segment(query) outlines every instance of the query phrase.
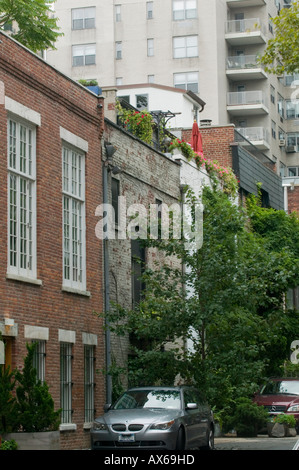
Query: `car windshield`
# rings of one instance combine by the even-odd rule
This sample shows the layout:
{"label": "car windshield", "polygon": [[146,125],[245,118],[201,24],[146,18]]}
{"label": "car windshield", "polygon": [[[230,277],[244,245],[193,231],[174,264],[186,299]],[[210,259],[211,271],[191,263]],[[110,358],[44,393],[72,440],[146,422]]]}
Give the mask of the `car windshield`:
{"label": "car windshield", "polygon": [[261,393],[261,394],[265,395],[266,394],[286,394],[299,395],[299,380],[294,380],[286,381],[288,380],[283,380],[281,381],[270,381],[262,388]]}
{"label": "car windshield", "polygon": [[144,389],[140,390],[131,390],[124,393],[117,401],[114,405],[113,409],[124,409],[147,408],[177,409],[181,408],[180,392],[177,390],[153,390]]}

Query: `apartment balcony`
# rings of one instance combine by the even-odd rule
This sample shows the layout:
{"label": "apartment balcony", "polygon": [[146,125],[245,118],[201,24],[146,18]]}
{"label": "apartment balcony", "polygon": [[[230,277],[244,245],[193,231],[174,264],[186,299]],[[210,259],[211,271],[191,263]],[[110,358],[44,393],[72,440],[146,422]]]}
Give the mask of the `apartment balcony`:
{"label": "apartment balcony", "polygon": [[238,132],[246,139],[252,144],[256,147],[261,150],[266,150],[270,149],[269,140],[269,134],[268,130],[263,127],[250,127],[246,128],[236,128],[237,133]]}
{"label": "apartment balcony", "polygon": [[236,116],[240,116],[261,115],[269,113],[266,96],[262,91],[244,91],[242,92],[228,92],[227,97],[227,110],[231,115]]}
{"label": "apartment balcony", "polygon": [[263,6],[266,4],[265,0],[227,0],[227,3],[228,7],[233,8],[238,8],[256,6]]}
{"label": "apartment balcony", "polygon": [[235,46],[247,45],[258,44],[266,44],[266,29],[265,25],[261,22],[259,18],[250,18],[252,19],[232,20],[226,22],[226,29],[225,38],[230,45]]}
{"label": "apartment balcony", "polygon": [[235,81],[255,79],[260,79],[267,78],[267,75],[261,65],[257,63],[257,59],[256,55],[243,55],[239,56],[231,56],[227,58],[226,73],[227,77]]}

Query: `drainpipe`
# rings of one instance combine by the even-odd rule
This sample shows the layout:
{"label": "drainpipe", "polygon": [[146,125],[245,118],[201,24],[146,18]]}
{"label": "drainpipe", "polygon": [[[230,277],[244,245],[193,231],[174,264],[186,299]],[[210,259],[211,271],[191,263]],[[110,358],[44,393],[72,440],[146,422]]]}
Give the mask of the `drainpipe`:
{"label": "drainpipe", "polygon": [[[112,402],[112,378],[109,373],[111,365],[111,336],[109,320],[105,314],[106,347],[106,403],[111,404]],[[109,271],[109,250],[108,227],[106,227],[106,235],[104,230],[103,242],[104,260],[104,279],[105,301],[105,313],[108,314],[110,307],[110,294]],[[106,155],[106,159],[103,163],[103,204],[109,204],[108,193],[108,178],[109,164],[113,155],[116,150],[111,144],[105,142]]]}

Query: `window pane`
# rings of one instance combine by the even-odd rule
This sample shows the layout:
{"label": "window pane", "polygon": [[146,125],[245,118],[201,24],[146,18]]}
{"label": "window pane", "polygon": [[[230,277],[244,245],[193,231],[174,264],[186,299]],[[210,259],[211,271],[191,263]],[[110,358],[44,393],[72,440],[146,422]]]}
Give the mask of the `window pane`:
{"label": "window pane", "polygon": [[9,210],[8,241],[8,264],[9,268],[16,268],[12,271],[16,274],[32,277],[36,275],[34,271],[35,265],[34,259],[35,253],[34,237],[35,231],[34,207],[35,195],[35,181],[32,179],[35,175],[35,132],[28,126],[15,121],[9,120],[7,128],[8,130],[8,169],[14,172],[9,174],[8,183],[8,204]]}
{"label": "window pane", "polygon": [[198,55],[197,46],[197,37],[195,36],[190,36],[186,38],[187,52],[187,57],[194,57]]}

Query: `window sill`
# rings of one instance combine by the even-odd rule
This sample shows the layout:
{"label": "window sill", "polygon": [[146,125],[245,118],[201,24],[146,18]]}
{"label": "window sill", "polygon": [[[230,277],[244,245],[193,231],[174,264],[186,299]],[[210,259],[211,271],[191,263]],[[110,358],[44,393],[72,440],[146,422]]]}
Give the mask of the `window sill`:
{"label": "window sill", "polygon": [[88,297],[91,297],[91,293],[88,291],[78,289],[65,286],[62,286],[62,291],[65,292]]}
{"label": "window sill", "polygon": [[59,431],[63,432],[68,431],[76,431],[77,429],[77,425],[73,423],[62,423],[64,424],[60,424],[59,429]]}
{"label": "window sill", "polygon": [[15,274],[6,273],[6,279],[11,280],[32,284],[40,286],[42,285],[42,280],[31,278]]}

